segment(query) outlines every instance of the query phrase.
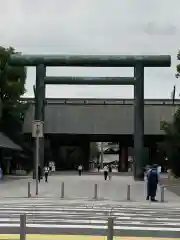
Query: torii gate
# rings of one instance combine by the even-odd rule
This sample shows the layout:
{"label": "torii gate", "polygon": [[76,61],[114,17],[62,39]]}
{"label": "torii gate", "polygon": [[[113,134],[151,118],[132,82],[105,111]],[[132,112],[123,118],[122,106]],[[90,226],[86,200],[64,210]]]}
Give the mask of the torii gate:
{"label": "torii gate", "polygon": [[[130,55],[125,56],[119,55],[112,56],[100,55],[30,55],[25,55],[15,54],[10,57],[8,64],[15,66],[32,66],[36,67],[36,85],[35,120],[39,120],[44,121],[45,93],[45,85],[48,84],[91,85],[134,85],[134,180],[141,180],[143,161],[144,137],[144,67],[170,67],[171,63],[171,57],[168,55],[154,55],[146,56],[136,55],[138,56]],[[134,77],[127,78],[115,77],[66,77],[46,77],[46,66],[67,67],[134,67]],[[40,160],[41,166],[44,166],[44,139],[42,139],[40,143]]]}

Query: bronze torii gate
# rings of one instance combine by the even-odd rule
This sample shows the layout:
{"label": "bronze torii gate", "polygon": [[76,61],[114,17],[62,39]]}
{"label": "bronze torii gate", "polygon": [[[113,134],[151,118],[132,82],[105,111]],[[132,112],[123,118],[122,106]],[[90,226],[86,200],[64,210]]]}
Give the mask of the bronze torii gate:
{"label": "bronze torii gate", "polygon": [[[134,85],[134,179],[137,180],[141,179],[143,159],[144,139],[144,67],[170,67],[171,63],[171,57],[168,55],[155,55],[145,56],[137,55],[138,56],[129,55],[125,56],[119,55],[112,56],[100,55],[27,55],[14,54],[10,57],[9,64],[16,66],[36,66],[36,85],[35,120],[39,120],[44,121],[45,93],[45,84],[71,84],[75,85],[79,84],[88,85]],[[84,67],[134,67],[134,78],[117,78],[119,77],[111,78],[77,77],[46,77],[46,66]],[[41,166],[43,166],[44,160],[44,141],[42,138],[40,145],[40,158]]]}

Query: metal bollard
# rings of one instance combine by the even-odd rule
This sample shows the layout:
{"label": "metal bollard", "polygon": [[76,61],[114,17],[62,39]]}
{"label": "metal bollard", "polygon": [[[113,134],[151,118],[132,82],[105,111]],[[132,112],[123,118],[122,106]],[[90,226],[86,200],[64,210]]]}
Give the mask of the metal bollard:
{"label": "metal bollard", "polygon": [[96,199],[97,201],[98,197],[98,185],[96,183],[94,186],[94,199]]}
{"label": "metal bollard", "polygon": [[163,202],[164,202],[164,191],[165,187],[163,186],[161,186],[161,197],[160,201]]}
{"label": "metal bollard", "polygon": [[20,216],[20,240],[25,240],[26,238],[26,216],[27,215],[23,214],[21,215]]}
{"label": "metal bollard", "polygon": [[61,185],[61,198],[64,198],[64,182],[62,182]]}
{"label": "metal bollard", "polygon": [[113,217],[109,217],[108,219],[108,223],[107,236],[107,240],[113,240],[114,230],[114,221]]}
{"label": "metal bollard", "polygon": [[130,192],[130,185],[127,185],[127,200],[129,201],[131,199]]}
{"label": "metal bollard", "polygon": [[31,196],[31,189],[30,188],[31,184],[32,183],[28,182],[28,198],[32,197]]}

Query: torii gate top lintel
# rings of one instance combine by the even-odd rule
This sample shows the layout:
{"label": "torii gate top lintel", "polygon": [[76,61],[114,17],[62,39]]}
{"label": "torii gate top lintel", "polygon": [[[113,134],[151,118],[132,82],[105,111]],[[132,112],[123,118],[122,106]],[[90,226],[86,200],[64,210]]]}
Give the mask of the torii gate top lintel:
{"label": "torii gate top lintel", "polygon": [[137,63],[141,63],[143,67],[169,67],[171,64],[171,55],[29,55],[13,54],[10,58],[8,64],[16,66],[36,66],[42,64],[46,66],[66,66],[89,67],[134,67]]}

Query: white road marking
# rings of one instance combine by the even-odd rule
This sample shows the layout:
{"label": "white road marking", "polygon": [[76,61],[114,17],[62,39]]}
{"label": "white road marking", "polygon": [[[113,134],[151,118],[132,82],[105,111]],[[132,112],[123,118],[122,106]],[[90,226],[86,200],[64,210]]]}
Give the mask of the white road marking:
{"label": "white road marking", "polygon": [[159,231],[180,232],[180,209],[169,208],[163,209],[164,208],[145,207],[123,207],[119,206],[115,208],[111,208],[110,206],[95,206],[91,204],[71,205],[63,204],[65,205],[59,204],[59,200],[46,203],[46,202],[33,202],[28,202],[21,200],[21,203],[5,203],[0,206],[0,228],[7,227],[19,227],[20,223],[19,215],[26,213],[27,215],[27,227],[32,228],[36,228],[73,229],[98,229],[100,230],[107,229],[107,219],[109,215],[113,216],[115,220],[114,230],[118,230]]}

